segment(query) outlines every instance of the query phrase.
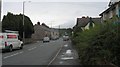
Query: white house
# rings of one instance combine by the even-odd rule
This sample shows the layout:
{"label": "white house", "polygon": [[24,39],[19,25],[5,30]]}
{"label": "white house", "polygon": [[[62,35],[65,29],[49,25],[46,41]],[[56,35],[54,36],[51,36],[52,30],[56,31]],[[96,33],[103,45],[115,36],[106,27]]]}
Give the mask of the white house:
{"label": "white house", "polygon": [[109,8],[105,10],[105,11],[100,14],[102,22],[103,22],[110,19],[114,16],[120,17],[120,0],[111,0],[109,4]]}

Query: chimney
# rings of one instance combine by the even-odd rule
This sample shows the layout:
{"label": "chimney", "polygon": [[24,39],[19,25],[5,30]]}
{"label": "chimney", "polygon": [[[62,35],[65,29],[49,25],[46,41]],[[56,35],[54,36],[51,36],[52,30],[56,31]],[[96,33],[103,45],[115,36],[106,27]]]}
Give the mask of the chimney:
{"label": "chimney", "polygon": [[82,18],[85,18],[85,16],[82,16]]}
{"label": "chimney", "polygon": [[40,25],[40,22],[38,20],[37,25]]}

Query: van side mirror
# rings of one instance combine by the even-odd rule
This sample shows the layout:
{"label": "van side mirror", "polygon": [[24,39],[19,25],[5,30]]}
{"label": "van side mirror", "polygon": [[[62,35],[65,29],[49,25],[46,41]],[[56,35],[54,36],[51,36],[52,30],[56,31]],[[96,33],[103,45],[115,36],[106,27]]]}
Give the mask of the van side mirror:
{"label": "van side mirror", "polygon": [[22,39],[19,35],[18,38],[21,42],[22,40]]}

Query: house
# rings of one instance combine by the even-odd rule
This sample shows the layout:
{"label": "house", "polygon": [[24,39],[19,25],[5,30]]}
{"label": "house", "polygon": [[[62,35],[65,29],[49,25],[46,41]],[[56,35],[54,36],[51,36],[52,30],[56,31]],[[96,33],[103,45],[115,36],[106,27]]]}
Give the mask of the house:
{"label": "house", "polygon": [[119,17],[120,17],[120,0],[111,0],[108,6],[110,7],[104,11],[100,14],[101,18],[102,23],[103,22],[107,20],[112,19],[114,16]]}
{"label": "house", "polygon": [[108,4],[109,8],[111,6],[117,2],[119,2],[120,0],[110,0],[109,5]]}
{"label": "house", "polygon": [[51,30],[51,37],[49,37],[53,40],[60,38],[59,37],[59,30],[54,28],[51,28],[50,32]]}
{"label": "house", "polygon": [[47,36],[48,37],[51,39],[57,39],[59,36],[59,31],[58,30],[53,28],[49,28],[46,24],[42,23],[41,26],[39,21],[38,23],[34,25],[34,34],[32,34],[32,39],[35,40],[43,40],[43,38]]}
{"label": "house", "polygon": [[50,28],[46,25],[44,23],[40,25],[40,22],[38,22],[38,23],[34,25],[34,34],[32,34],[32,39],[37,40],[44,40],[42,39],[46,36],[50,37]]}
{"label": "house", "polygon": [[100,23],[101,19],[100,21],[100,18],[95,18],[87,17],[83,17],[81,18],[77,18],[77,23],[74,28],[76,27],[80,27],[83,31],[89,29],[90,27],[94,27],[95,25],[95,23]]}

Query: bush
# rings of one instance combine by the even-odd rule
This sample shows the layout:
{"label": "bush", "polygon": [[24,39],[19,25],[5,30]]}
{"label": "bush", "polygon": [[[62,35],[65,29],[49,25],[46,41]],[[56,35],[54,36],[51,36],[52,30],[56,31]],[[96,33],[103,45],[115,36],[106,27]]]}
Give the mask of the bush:
{"label": "bush", "polygon": [[120,25],[117,25],[119,24],[108,22],[110,23],[105,22],[107,23],[97,25],[93,28],[89,29],[91,30],[87,30],[80,32],[74,33],[78,35],[75,37],[74,35],[73,39],[74,45],[75,43],[79,54],[79,57],[82,64],[87,65],[94,65],[98,64],[98,65],[109,63],[113,63],[117,65],[119,65],[120,61],[119,62],[120,58],[120,41],[119,43],[120,37]]}

